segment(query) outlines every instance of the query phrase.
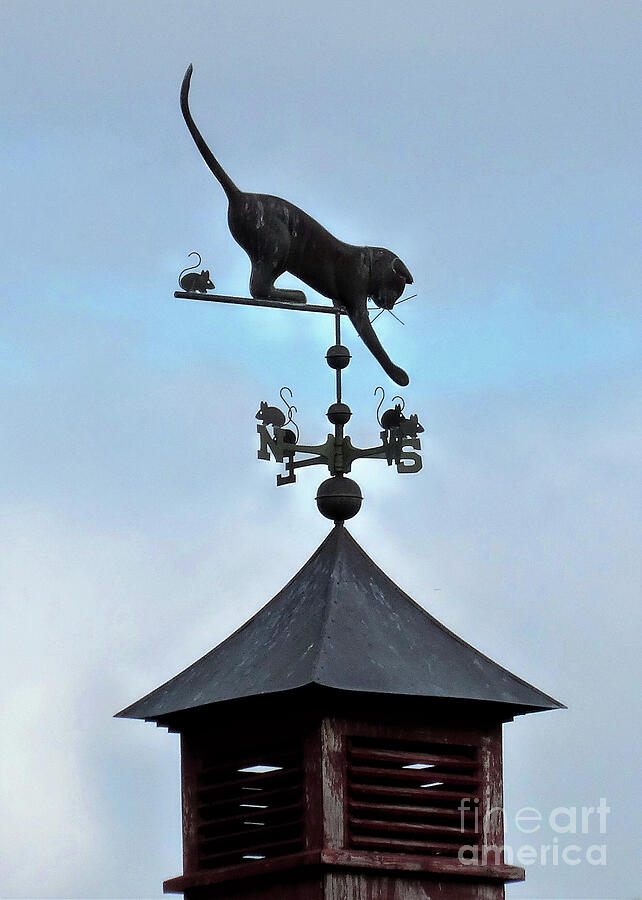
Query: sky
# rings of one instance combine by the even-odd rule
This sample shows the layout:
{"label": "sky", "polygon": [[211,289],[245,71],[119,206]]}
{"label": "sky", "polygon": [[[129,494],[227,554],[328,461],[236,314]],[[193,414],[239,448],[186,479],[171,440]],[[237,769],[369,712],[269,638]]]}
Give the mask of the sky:
{"label": "sky", "polygon": [[[312,553],[330,528],[313,504],[323,469],[305,469],[294,486],[275,487],[276,464],[256,460],[255,414],[261,400],[276,403],[281,385],[290,385],[306,442],[324,441],[333,384],[323,356],[332,341],[332,318],[174,300],[177,275],[197,249],[222,294],[247,295],[250,264],[227,230],[225,197],[200,158],[179,115],[178,92],[186,65],[194,63],[191,100],[194,117],[224,167],[241,188],[288,197],[348,243],[389,246],[412,270],[418,297],[400,308],[403,326],[384,314],[375,326],[390,355],[412,377],[403,397],[424,424],[422,473],[401,478],[384,464],[363,460],[353,470],[366,499],[349,530],[388,575],[442,622],[484,653],[569,706],[567,710],[522,717],[504,727],[507,844],[538,850],[524,884],[507,887],[508,900],[631,898],[642,896],[639,844],[640,418],[640,3],[615,0],[324,2],[94,2],[5,0],[0,10],[3,302],[0,317],[0,524],[2,761],[0,795],[3,898],[158,898],[163,880],[181,873],[178,738],[144,723],[113,719],[114,713],[160,684],[217,644],[273,596]],[[350,328],[344,329],[353,360],[344,377],[344,397],[354,411],[349,434],[360,447],[377,438],[375,386],[396,390]],[[586,833],[556,832],[550,817],[557,808],[597,807],[602,797],[610,809],[603,834],[594,816]],[[525,834],[517,814],[526,806],[542,814],[539,831]],[[540,847],[577,845],[559,865],[541,859]]]}

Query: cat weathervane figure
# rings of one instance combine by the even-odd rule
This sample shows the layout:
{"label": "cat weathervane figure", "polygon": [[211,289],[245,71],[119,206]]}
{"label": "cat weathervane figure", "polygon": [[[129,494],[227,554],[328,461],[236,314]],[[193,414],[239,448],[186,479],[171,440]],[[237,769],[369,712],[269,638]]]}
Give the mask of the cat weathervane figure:
{"label": "cat weathervane figure", "polygon": [[[214,156],[193,120],[188,103],[192,68],[190,64],[183,79],[180,96],[181,109],[187,126],[202,157],[222,187],[228,199],[228,222],[232,235],[249,256],[251,264],[250,293],[253,300],[226,298],[223,302],[244,302],[254,305],[278,305],[293,309],[307,303],[303,291],[275,287],[275,280],[286,271],[293,274],[318,293],[332,300],[334,307],[347,314],[360,337],[391,379],[403,387],[410,383],[407,373],[392,362],[376,335],[368,314],[368,299],[383,310],[392,310],[407,285],[414,283],[410,271],[398,256],[386,248],[351,245],[340,241],[309,215],[288,201],[271,195],[244,192],[238,188]],[[214,294],[193,299],[220,300]],[[306,307],[315,313],[325,307]]]}

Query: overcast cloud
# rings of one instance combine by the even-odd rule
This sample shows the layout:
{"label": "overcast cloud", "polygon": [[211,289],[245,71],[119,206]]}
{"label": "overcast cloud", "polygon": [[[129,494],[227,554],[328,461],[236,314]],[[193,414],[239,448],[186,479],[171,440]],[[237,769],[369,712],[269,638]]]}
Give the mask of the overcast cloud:
{"label": "overcast cloud", "polygon": [[[163,880],[181,872],[178,742],[174,734],[111,716],[203,654],[263,605],[311,554],[328,530],[312,502],[321,470],[305,470],[296,486],[275,488],[275,467],[256,460],[254,415],[261,399],[276,401],[281,384],[292,385],[304,435],[323,440],[333,384],[323,358],[333,334],[326,318],[181,302],[171,298],[189,250],[199,249],[221,293],[246,294],[249,262],[227,231],[224,196],[197,154],[178,111],[178,90],[186,65],[193,62],[192,105],[195,117],[220,160],[240,187],[286,196],[347,241],[389,246],[410,266],[419,296],[404,307],[405,328],[383,315],[376,325],[390,355],[412,375],[405,399],[425,425],[423,473],[408,479],[367,460],[353,471],[367,498],[350,531],[385,571],[439,619],[483,652],[568,705],[568,711],[527,716],[504,728],[508,843],[606,844],[606,866],[532,864],[525,884],[508,887],[508,898],[632,898],[642,894],[639,845],[640,425],[640,4],[615,0],[394,2],[10,2],[0,8],[4,299],[0,321],[0,387],[4,427],[0,450],[0,582],[2,586],[2,896],[20,898],[160,898]],[[603,796],[611,809],[605,835],[520,834],[513,821],[520,807],[596,806]],[[355,444],[376,437],[374,386],[389,382],[350,329],[345,332],[354,360],[344,379]]]}

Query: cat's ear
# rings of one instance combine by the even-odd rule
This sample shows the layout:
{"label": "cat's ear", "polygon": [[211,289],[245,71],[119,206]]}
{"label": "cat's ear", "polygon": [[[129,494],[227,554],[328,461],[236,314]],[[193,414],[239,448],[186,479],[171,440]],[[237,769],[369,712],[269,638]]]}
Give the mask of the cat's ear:
{"label": "cat's ear", "polygon": [[404,278],[407,284],[413,284],[413,278],[407,267],[405,265],[397,256],[393,261],[392,266],[393,271],[399,276]]}

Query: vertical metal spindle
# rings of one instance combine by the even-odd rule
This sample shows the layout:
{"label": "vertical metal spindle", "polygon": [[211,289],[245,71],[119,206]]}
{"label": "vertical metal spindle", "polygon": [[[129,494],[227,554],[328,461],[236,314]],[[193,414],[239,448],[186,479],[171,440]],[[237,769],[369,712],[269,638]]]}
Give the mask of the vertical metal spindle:
{"label": "vertical metal spindle", "polygon": [[[341,345],[341,314],[337,312],[335,315],[335,345]],[[336,368],[336,385],[337,403],[342,402],[342,395],[341,368]]]}
{"label": "vertical metal spindle", "polygon": [[[343,447],[344,425],[337,422],[335,425],[335,441],[334,470],[331,474],[343,474]],[[342,403],[342,372],[341,368],[336,368],[336,403]],[[335,315],[335,345],[341,345],[341,316],[338,311]]]}

